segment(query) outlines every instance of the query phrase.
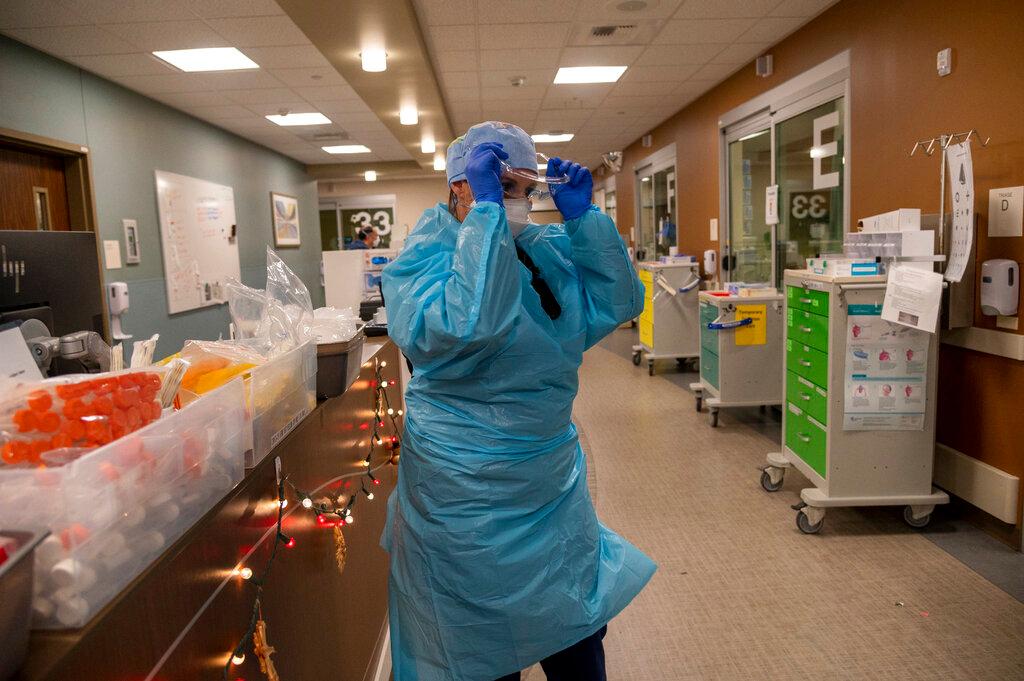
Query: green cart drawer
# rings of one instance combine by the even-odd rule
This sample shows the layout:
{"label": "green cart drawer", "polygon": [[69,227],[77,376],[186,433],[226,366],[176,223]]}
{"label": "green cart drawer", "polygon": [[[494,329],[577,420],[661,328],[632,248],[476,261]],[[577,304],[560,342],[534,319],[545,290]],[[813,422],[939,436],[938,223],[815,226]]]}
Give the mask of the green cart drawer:
{"label": "green cart drawer", "polygon": [[786,382],[786,401],[797,405],[813,418],[823,424],[827,424],[828,408],[827,391],[823,388],[815,385],[805,378],[792,371],[787,371]]}
{"label": "green cart drawer", "polygon": [[718,317],[718,307],[702,301],[700,305],[700,334],[702,347],[713,352],[717,353],[718,349],[718,332],[707,328],[708,323],[712,322]]}
{"label": "green cart drawer", "polygon": [[826,479],[826,431],[818,424],[813,421],[801,410],[792,403],[787,404],[785,442],[787,447],[798,456],[822,477]]}
{"label": "green cart drawer", "polygon": [[717,354],[708,350],[707,348],[702,348],[700,356],[700,372],[701,378],[717,389],[719,388],[719,358]]}
{"label": "green cart drawer", "polygon": [[789,308],[796,308],[822,315],[827,317],[829,314],[829,296],[828,292],[807,289],[791,286],[787,286],[787,304]]}
{"label": "green cart drawer", "polygon": [[828,352],[828,318],[798,309],[790,308],[787,312],[787,338],[809,345],[823,352]]}
{"label": "green cart drawer", "polygon": [[787,339],[787,368],[810,381],[817,386],[828,389],[828,356],[824,353],[809,346],[797,342],[791,339]]}

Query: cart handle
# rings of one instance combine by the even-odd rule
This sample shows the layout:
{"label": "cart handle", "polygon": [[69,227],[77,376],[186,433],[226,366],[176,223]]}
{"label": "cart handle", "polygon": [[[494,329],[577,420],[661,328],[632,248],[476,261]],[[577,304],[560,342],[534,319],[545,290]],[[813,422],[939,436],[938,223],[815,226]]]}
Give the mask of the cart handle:
{"label": "cart handle", "polygon": [[698,277],[694,277],[692,281],[687,283],[682,287],[677,290],[681,293],[686,293],[690,291],[700,285],[701,279]]}
{"label": "cart handle", "polygon": [[728,330],[750,325],[754,322],[753,318],[747,318],[725,322],[718,321],[722,318],[721,317],[707,324],[708,330]]}

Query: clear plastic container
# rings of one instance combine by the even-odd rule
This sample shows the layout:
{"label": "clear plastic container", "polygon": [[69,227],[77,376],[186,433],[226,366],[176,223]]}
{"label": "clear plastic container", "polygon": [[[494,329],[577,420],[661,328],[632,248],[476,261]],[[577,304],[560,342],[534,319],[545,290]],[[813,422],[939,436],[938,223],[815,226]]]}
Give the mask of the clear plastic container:
{"label": "clear plastic container", "polygon": [[246,381],[246,399],[252,419],[252,440],[245,457],[245,467],[250,468],[257,464],[316,407],[315,397],[317,365],[316,345],[312,340],[307,342],[253,369]]}
{"label": "clear plastic container", "polygon": [[180,410],[118,440],[60,466],[36,469],[14,468],[0,471],[0,515],[7,526],[47,529],[52,533],[36,549],[33,624],[34,628],[61,629],[81,627],[200,518],[242,479],[247,425],[243,381],[238,378]]}

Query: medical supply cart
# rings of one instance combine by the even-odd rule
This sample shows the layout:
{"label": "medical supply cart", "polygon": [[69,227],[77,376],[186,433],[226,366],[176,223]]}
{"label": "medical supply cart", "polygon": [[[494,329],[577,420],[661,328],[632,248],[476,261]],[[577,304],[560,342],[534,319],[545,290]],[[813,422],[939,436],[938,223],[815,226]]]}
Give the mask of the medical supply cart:
{"label": "medical supply cart", "polygon": [[938,344],[935,336],[881,319],[887,276],[826,276],[807,270],[785,271],[785,398],[782,452],[768,454],[760,482],[767,492],[781,488],[786,467],[794,466],[815,485],[802,491],[796,522],[800,531],[811,535],[821,530],[827,507],[904,505],[904,520],[913,527],[925,527],[936,504],[949,503],[948,495],[932,486],[935,439]]}
{"label": "medical supply cart", "polygon": [[638,275],[645,288],[644,308],[639,320],[639,345],[633,346],[633,362],[637,367],[646,359],[650,376],[654,376],[654,361],[661,359],[675,359],[681,362],[687,359],[697,359],[700,354],[698,296],[698,291],[701,280],[698,262],[694,260],[673,262],[643,262],[638,264]]}
{"label": "medical supply cart", "polygon": [[774,289],[766,289],[753,295],[737,295],[722,291],[703,291],[699,292],[700,334],[700,381],[689,385],[695,395],[697,412],[702,410],[702,403],[708,406],[711,427],[717,427],[720,408],[757,406],[762,407],[782,404],[784,297]]}

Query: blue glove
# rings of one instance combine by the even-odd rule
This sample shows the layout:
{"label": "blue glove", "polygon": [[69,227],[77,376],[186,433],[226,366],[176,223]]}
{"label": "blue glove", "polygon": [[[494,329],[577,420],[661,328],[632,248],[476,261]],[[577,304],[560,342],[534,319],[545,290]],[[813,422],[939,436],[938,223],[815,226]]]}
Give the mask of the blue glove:
{"label": "blue glove", "polygon": [[471,150],[468,158],[465,173],[476,202],[491,201],[503,206],[503,190],[501,182],[501,162],[510,156],[502,149],[503,145],[499,143],[488,142],[478,145]]}
{"label": "blue glove", "polygon": [[546,173],[547,177],[568,176],[570,182],[559,185],[552,185],[552,199],[566,221],[581,217],[592,205],[593,179],[589,169],[577,163],[555,157],[549,159]]}

